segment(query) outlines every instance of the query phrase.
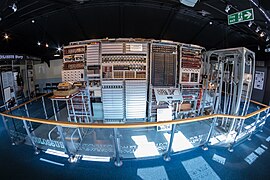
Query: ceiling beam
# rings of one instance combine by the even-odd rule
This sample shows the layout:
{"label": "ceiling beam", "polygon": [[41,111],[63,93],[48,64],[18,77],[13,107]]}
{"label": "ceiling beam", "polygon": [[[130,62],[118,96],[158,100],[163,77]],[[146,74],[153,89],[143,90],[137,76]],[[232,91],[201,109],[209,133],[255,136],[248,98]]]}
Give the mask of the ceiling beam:
{"label": "ceiling beam", "polygon": [[88,36],[79,20],[76,13],[72,10],[74,9],[68,8],[67,10],[71,16],[71,17],[73,21],[78,27],[78,28],[83,36],[84,39],[88,39]]}
{"label": "ceiling beam", "polygon": [[163,39],[168,30],[168,29],[173,21],[176,15],[179,10],[179,8],[172,8],[170,11],[168,16],[167,19],[162,27],[162,29],[159,36],[159,39]]}
{"label": "ceiling beam", "polygon": [[199,36],[204,29],[208,26],[209,26],[209,22],[205,23],[202,27],[203,28],[200,28],[198,32],[191,38],[190,43],[191,43],[195,42],[193,41],[196,40],[198,36],[199,38]]}
{"label": "ceiling beam", "polygon": [[120,30],[120,37],[124,37],[124,6],[122,3],[119,7],[119,20],[120,26],[119,24],[120,28],[119,26]]}

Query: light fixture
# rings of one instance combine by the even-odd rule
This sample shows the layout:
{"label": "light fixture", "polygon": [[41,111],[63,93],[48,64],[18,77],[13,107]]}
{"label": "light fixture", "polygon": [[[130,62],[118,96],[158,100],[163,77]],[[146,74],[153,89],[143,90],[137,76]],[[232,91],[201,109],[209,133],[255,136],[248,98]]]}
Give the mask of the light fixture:
{"label": "light fixture", "polygon": [[248,27],[251,27],[253,23],[252,21],[249,21]]}
{"label": "light fixture", "polygon": [[5,32],[4,39],[8,40],[6,39],[9,39],[9,35],[6,33]]}
{"label": "light fixture", "polygon": [[260,37],[264,37],[265,36],[265,32],[261,32],[260,35]]}
{"label": "light fixture", "polygon": [[262,29],[258,26],[255,31],[257,33]]}
{"label": "light fixture", "polygon": [[231,9],[232,5],[227,5],[225,9],[225,12],[228,13],[229,13],[230,9]]}
{"label": "light fixture", "polygon": [[60,55],[61,54],[58,53],[54,54],[54,57],[59,57]]}
{"label": "light fixture", "polygon": [[35,20],[34,19],[30,22],[35,23]]}
{"label": "light fixture", "polygon": [[208,23],[211,25],[214,23],[211,21]]}
{"label": "light fixture", "polygon": [[270,39],[270,37],[268,35],[266,38],[266,42],[268,42]]}
{"label": "light fixture", "polygon": [[258,44],[258,52],[260,50],[260,46]]}
{"label": "light fixture", "polygon": [[61,47],[57,47],[57,51],[59,52],[63,50],[62,49]]}
{"label": "light fixture", "polygon": [[179,0],[180,2],[181,3],[185,5],[190,7],[194,7],[198,0]]}
{"label": "light fixture", "polygon": [[47,47],[48,49],[49,46],[46,42],[45,47]]}
{"label": "light fixture", "polygon": [[11,7],[14,12],[18,11],[17,10],[17,7],[15,3],[14,3],[10,6],[8,7]]}
{"label": "light fixture", "polygon": [[39,46],[42,44],[38,41],[37,44]]}

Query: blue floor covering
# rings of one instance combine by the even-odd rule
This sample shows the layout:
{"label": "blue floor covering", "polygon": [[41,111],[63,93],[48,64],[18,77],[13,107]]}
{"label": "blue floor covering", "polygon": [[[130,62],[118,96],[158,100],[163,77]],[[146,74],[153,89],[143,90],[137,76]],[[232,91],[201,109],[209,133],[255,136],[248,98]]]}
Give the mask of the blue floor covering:
{"label": "blue floor covering", "polygon": [[[79,161],[76,163],[71,164],[64,158],[46,154],[42,152],[38,155],[34,155],[33,147],[23,144],[12,146],[3,125],[2,119],[0,122],[0,179],[85,179],[143,179],[178,179],[191,179],[184,166],[183,167],[183,162],[197,157],[201,157],[205,160],[218,176],[221,179],[238,179],[270,179],[270,142],[266,142],[266,138],[270,136],[270,124],[269,119],[267,120],[263,132],[259,132],[253,136],[251,141],[246,140],[241,144],[235,147],[232,153],[225,148],[217,147],[210,147],[209,150],[205,151],[200,148],[196,148],[192,150],[173,155],[171,161],[169,162],[164,161],[162,157],[153,159],[125,160],[124,159],[122,167],[116,167],[113,162],[106,163],[102,162],[97,162]],[[248,155],[255,151],[258,147],[262,147],[262,143],[266,147],[264,152],[250,165],[244,160]],[[223,165],[211,159],[215,154],[226,158],[226,163]],[[40,161],[40,157],[46,159],[63,164],[65,166],[61,166]],[[210,179],[206,172],[198,179]]]}

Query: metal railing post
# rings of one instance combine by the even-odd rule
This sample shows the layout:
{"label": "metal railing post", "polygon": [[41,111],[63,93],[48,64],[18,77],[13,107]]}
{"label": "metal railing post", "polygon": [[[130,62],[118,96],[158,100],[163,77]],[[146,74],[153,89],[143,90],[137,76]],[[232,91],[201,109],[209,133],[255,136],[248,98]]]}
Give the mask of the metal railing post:
{"label": "metal railing post", "polygon": [[47,110],[46,112],[46,107],[44,99],[44,96],[42,96],[42,103],[45,116],[46,119],[48,119]]}
{"label": "metal railing post", "polygon": [[170,155],[172,148],[173,141],[174,137],[176,124],[172,124],[172,128],[171,133],[170,140],[167,150],[167,152],[164,156],[164,160],[166,161],[170,161],[171,159]]}
{"label": "metal railing post", "polygon": [[121,161],[120,154],[120,137],[118,133],[118,129],[116,128],[114,128],[114,135],[113,139],[114,138],[115,154],[115,160],[114,164],[118,167],[122,166],[123,162]]}
{"label": "metal railing post", "polygon": [[260,115],[262,113],[257,114],[256,120],[254,126],[251,128],[255,127],[254,131],[252,131],[251,131],[249,135],[248,140],[251,140],[251,136],[254,134],[252,133],[256,130],[258,122],[260,119]]}
{"label": "metal railing post", "polygon": [[2,117],[3,123],[8,134],[11,140],[12,145],[16,145],[16,144],[12,135],[11,134],[9,129],[7,125],[7,121],[5,117],[5,116],[2,115]]}
{"label": "metal railing post", "polygon": [[[28,109],[27,104],[24,105],[25,107],[27,117],[30,117]],[[32,131],[33,131],[33,127],[31,122],[29,120],[29,124]]]}
{"label": "metal railing post", "polygon": [[63,130],[62,126],[57,125],[57,128],[60,135],[60,137],[63,143],[65,150],[65,151],[67,154],[69,158],[68,159],[69,162],[72,163],[77,162],[77,160],[76,156],[71,153],[70,152],[68,148],[67,141],[66,143],[65,137],[63,133]]}
{"label": "metal railing post", "polygon": [[208,150],[208,147],[209,141],[211,137],[217,120],[217,118],[215,118],[213,119],[212,120],[211,126],[209,132],[207,136],[207,138],[205,142],[202,147],[203,150]]}
{"label": "metal railing post", "polygon": [[30,140],[35,152],[33,153],[37,154],[41,153],[40,152],[37,147],[35,143],[32,138],[32,136],[29,130],[26,120],[23,120],[24,127]]}

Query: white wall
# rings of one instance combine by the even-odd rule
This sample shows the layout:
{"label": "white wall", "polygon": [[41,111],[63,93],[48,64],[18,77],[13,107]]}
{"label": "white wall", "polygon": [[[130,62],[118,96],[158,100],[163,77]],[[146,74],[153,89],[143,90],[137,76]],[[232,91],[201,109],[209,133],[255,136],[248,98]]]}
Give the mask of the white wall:
{"label": "white wall", "polygon": [[63,61],[62,59],[59,59],[55,60],[50,60],[50,67],[48,67],[47,63],[38,64],[34,65],[35,83],[35,84],[39,84],[40,90],[42,91],[45,86],[46,83],[57,83],[62,81],[61,73],[62,71]]}

